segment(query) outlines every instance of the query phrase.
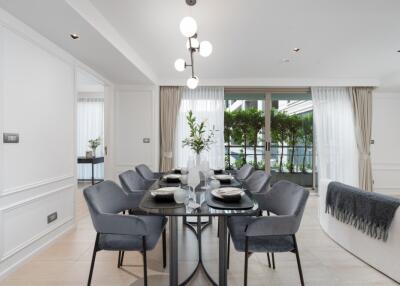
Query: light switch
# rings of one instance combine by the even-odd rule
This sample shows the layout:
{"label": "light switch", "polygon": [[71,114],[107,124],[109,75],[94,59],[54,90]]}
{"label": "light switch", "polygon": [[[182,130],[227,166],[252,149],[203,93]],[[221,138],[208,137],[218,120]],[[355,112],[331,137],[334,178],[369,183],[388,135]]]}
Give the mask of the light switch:
{"label": "light switch", "polygon": [[19,143],[19,134],[17,133],[3,133],[3,143]]}

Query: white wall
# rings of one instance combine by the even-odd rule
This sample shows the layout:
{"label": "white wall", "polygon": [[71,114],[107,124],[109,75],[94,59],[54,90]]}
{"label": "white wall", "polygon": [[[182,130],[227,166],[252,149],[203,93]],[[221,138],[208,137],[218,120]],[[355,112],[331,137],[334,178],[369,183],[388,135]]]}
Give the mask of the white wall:
{"label": "white wall", "polygon": [[[0,276],[9,271],[74,225],[74,198],[76,187],[75,113],[76,107],[75,76],[77,67],[85,67],[71,56],[0,8],[0,133],[7,132],[17,132],[20,136],[20,144],[8,144],[0,143]],[[47,225],[47,215],[56,211],[59,219]]]}
{"label": "white wall", "polygon": [[377,91],[373,94],[373,112],[372,137],[375,142],[371,147],[372,162],[374,185],[374,190],[383,193],[400,195],[400,115],[400,92],[396,93],[386,93]]}
{"label": "white wall", "polygon": [[[158,87],[154,86],[122,86],[117,88],[114,100],[114,156],[113,154],[114,162],[115,179],[118,180],[118,174],[126,170],[134,168],[138,164],[144,163],[154,170],[158,170],[159,166],[159,97]],[[150,143],[143,143],[143,138],[150,138]]]}

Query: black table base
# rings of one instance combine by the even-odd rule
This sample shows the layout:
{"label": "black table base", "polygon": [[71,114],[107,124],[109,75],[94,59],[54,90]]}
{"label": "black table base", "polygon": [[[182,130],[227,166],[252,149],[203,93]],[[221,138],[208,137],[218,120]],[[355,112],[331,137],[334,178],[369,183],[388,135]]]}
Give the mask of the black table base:
{"label": "black table base", "polygon": [[197,265],[194,270],[183,282],[179,284],[183,286],[190,282],[190,281],[198,271],[202,270],[211,284],[216,286],[218,285],[212,278],[205,267],[202,257],[202,232],[207,226],[211,225],[212,218],[210,216],[209,221],[210,222],[202,223],[201,221],[201,217],[197,217],[196,230],[191,224],[191,223],[186,222],[185,225],[186,226],[196,234],[196,236],[198,244],[198,260]]}

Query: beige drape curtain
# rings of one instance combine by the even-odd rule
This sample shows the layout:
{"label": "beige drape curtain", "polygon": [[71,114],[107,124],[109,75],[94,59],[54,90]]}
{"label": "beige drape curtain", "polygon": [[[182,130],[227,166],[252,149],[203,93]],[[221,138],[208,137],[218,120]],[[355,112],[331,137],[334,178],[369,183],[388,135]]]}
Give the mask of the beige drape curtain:
{"label": "beige drape curtain", "polygon": [[160,155],[160,171],[164,172],[172,169],[173,165],[173,152],[174,148],[175,136],[176,121],[181,102],[182,88],[180,87],[160,87],[160,133],[161,137],[160,144],[161,142]]}
{"label": "beige drape curtain", "polygon": [[370,149],[372,122],[372,87],[353,87],[351,90],[351,95],[354,112],[356,140],[359,154],[359,187],[364,190],[369,191],[373,191],[373,184]]}

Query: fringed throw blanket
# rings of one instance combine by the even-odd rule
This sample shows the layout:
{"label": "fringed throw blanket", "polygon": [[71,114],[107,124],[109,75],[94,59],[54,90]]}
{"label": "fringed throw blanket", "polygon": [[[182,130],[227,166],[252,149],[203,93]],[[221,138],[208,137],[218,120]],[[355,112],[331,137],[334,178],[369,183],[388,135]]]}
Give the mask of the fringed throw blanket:
{"label": "fringed throw blanket", "polygon": [[364,233],[374,238],[386,241],[388,237],[388,232],[393,218],[397,208],[400,204],[400,200],[395,198],[380,194],[365,191],[337,182],[331,182],[328,186],[326,198],[326,208],[325,212],[330,214],[340,221],[353,226]]}

